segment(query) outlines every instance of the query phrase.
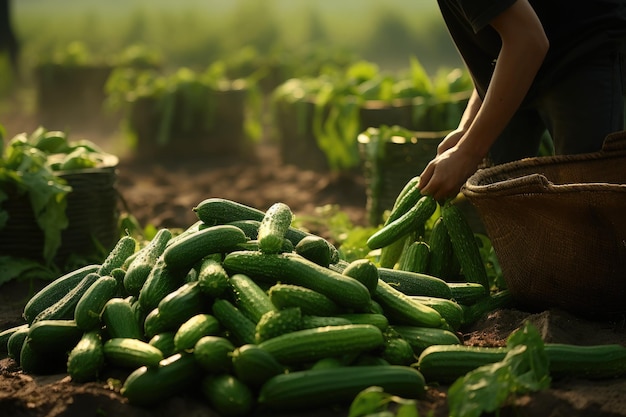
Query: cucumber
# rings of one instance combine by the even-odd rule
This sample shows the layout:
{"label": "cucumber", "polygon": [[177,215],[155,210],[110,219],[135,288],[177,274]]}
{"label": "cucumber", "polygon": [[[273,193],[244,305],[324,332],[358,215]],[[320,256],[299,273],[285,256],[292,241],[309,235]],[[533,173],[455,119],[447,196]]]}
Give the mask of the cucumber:
{"label": "cucumber", "polygon": [[230,276],[229,283],[232,290],[234,301],[237,308],[245,315],[255,323],[258,323],[261,317],[265,314],[271,311],[276,311],[277,309],[271,301],[268,294],[253,280],[248,275],[237,273]]}
{"label": "cucumber", "polygon": [[433,214],[437,208],[437,202],[430,196],[422,196],[414,206],[401,216],[395,220],[385,225],[368,238],[366,244],[371,249],[379,249],[388,246],[397,241],[407,236],[412,232],[424,227],[425,223]]}
{"label": "cucumber", "polygon": [[415,399],[422,398],[425,393],[425,379],[417,369],[405,366],[390,365],[388,366],[349,366],[314,369],[290,372],[286,374],[274,376],[261,387],[258,399],[260,405],[276,411],[294,411],[306,409],[314,409],[337,405],[349,405],[358,393],[371,386],[379,386],[387,393],[409,399]]}
{"label": "cucumber", "polygon": [[412,296],[418,295],[450,299],[452,295],[450,287],[447,282],[439,278],[426,274],[379,267],[378,271],[380,279],[393,287],[397,290],[407,295]]}
{"label": "cucumber", "polygon": [[332,249],[327,240],[318,235],[309,235],[300,240],[294,248],[294,251],[301,256],[321,266],[326,267],[330,265],[332,257]]}
{"label": "cucumber", "polygon": [[168,357],[176,353],[175,343],[174,342],[175,332],[162,332],[151,337],[148,343],[161,351],[164,357]]}
{"label": "cucumber", "polygon": [[490,295],[488,290],[483,285],[475,283],[465,282],[447,282],[451,292],[451,296],[450,298],[460,304],[468,306],[473,304],[482,299]]}
{"label": "cucumber", "polygon": [[336,316],[339,318],[347,319],[350,323],[355,324],[369,324],[373,325],[377,327],[382,331],[386,330],[389,324],[387,317],[382,314],[374,313],[346,313]]}
{"label": "cucumber", "polygon": [[78,302],[85,293],[101,276],[96,273],[89,273],[60,299],[50,306],[39,313],[32,321],[31,325],[39,321],[46,320],[56,320],[65,319],[69,320],[74,318],[75,309]]}
{"label": "cucumber", "polygon": [[446,281],[452,281],[458,279],[460,272],[460,265],[457,257],[454,251],[446,225],[442,217],[439,217],[433,225],[429,239],[430,255],[430,261],[426,273],[433,276],[438,277]]}
{"label": "cucumber", "polygon": [[302,328],[302,317],[301,310],[297,307],[293,307],[285,309],[269,311],[263,315],[257,323],[255,329],[255,342],[260,343],[264,341],[283,334],[299,330]]}
{"label": "cucumber", "polygon": [[99,276],[105,276],[110,275],[113,269],[120,268],[122,267],[127,259],[135,253],[137,246],[137,242],[132,236],[122,236],[106,257],[102,264],[100,266],[97,272]]}
{"label": "cucumber", "polygon": [[428,274],[428,269],[431,253],[430,247],[425,241],[414,241],[405,248],[398,262],[398,269],[404,271],[426,274]]}
{"label": "cucumber", "polygon": [[205,336],[217,335],[220,330],[220,324],[216,318],[209,314],[201,313],[190,318],[179,327],[175,334],[174,340],[175,348],[177,352],[190,349],[194,347],[198,340]]}
{"label": "cucumber", "polygon": [[139,292],[138,299],[141,308],[146,311],[151,311],[156,308],[162,299],[182,286],[184,282],[184,274],[173,270],[167,266],[162,257],[159,257],[149,274]]}
{"label": "cucumber", "polygon": [[31,324],[37,315],[47,308],[54,304],[62,298],[81,281],[86,275],[97,272],[101,265],[91,264],[80,268],[70,272],[58,278],[47,285],[33,296],[26,304],[23,311],[23,317],[29,325]]}
{"label": "cucumber", "polygon": [[236,307],[229,301],[225,299],[216,299],[212,306],[212,313],[218,320],[223,327],[229,332],[231,340],[238,346],[250,343],[255,343],[256,324],[246,316]]}
{"label": "cucumber", "polygon": [[29,326],[27,323],[19,325],[0,331],[0,353],[8,353],[8,342],[11,336],[15,333],[19,331],[27,331]]}
{"label": "cucumber", "polygon": [[201,393],[208,403],[220,416],[229,417],[241,417],[250,415],[256,403],[255,395],[250,388],[236,377],[225,373],[216,375],[208,375],[203,378],[201,382]]}
{"label": "cucumber", "polygon": [[452,300],[442,298],[421,296],[411,296],[410,298],[414,299],[438,311],[442,317],[453,330],[458,330],[464,322],[464,310],[459,304]]}
{"label": "cucumber", "polygon": [[106,362],[112,366],[134,370],[142,366],[153,367],[157,367],[164,358],[161,350],[145,341],[131,338],[111,338],[106,341],[103,346],[103,351]]}
{"label": "cucumber", "polygon": [[374,300],[378,302],[391,323],[408,324],[416,326],[433,327],[440,327],[446,323],[438,311],[422,303],[412,299],[407,295],[391,286],[391,285],[380,279],[374,294]]}
{"label": "cucumber", "polygon": [[229,279],[228,275],[222,266],[220,261],[208,258],[208,259],[203,260],[198,269],[198,279],[200,290],[212,298],[218,298],[224,295],[226,291],[230,289]]}
{"label": "cucumber", "polygon": [[7,341],[7,346],[6,348],[8,357],[16,361],[19,366],[20,362],[20,353],[23,345],[28,335],[29,331],[29,326],[21,328],[15,330],[9,337]]}
{"label": "cucumber", "polygon": [[462,343],[458,336],[454,333],[448,330],[439,328],[431,328],[415,326],[399,325],[393,325],[390,327],[411,345],[415,354],[419,356],[424,350],[430,346],[437,345],[461,345]]}
{"label": "cucumber", "polygon": [[345,354],[369,351],[379,348],[384,344],[383,333],[376,326],[365,324],[348,324],[341,326],[331,326],[300,330],[275,337],[262,342],[258,346],[266,350],[275,357],[278,362],[286,365],[313,361],[330,356],[339,356]]}
{"label": "cucumber", "polygon": [[229,339],[221,336],[204,336],[197,341],[193,349],[193,355],[200,366],[206,371],[210,373],[216,373],[229,372],[233,369],[231,356],[236,348]]}
{"label": "cucumber", "polygon": [[128,294],[138,296],[151,271],[155,265],[157,261],[164,251],[168,242],[172,237],[171,230],[164,228],[159,230],[151,241],[137,253],[137,255],[127,268],[123,283]]}
{"label": "cucumber", "polygon": [[74,319],[78,328],[84,331],[89,331],[97,328],[101,324],[100,317],[106,303],[116,295],[118,291],[118,281],[114,278],[110,276],[104,276],[99,279],[90,286],[77,302],[74,312]]}
{"label": "cucumber", "polygon": [[488,347],[470,346],[459,344],[436,344],[425,348],[419,355],[417,363],[417,367],[429,383],[435,383],[450,384],[460,377],[477,368],[484,365],[501,361],[506,355],[509,350],[505,347]]}
{"label": "cucumber", "polygon": [[364,259],[357,259],[353,261],[343,270],[342,274],[355,279],[360,282],[369,290],[370,294],[374,292],[379,280],[379,272],[375,264],[368,259],[362,258]]}
{"label": "cucumber", "polygon": [[280,282],[301,286],[315,290],[327,296],[339,305],[361,311],[368,308],[371,297],[368,289],[357,280],[320,266],[294,253],[268,254],[257,251],[238,251],[227,254],[223,262],[225,268],[230,274],[241,273],[249,276],[253,279],[258,279],[273,284]]}
{"label": "cucumber", "polygon": [[281,252],[286,233],[293,219],[293,214],[289,206],[280,202],[271,205],[265,214],[259,226],[257,238],[259,242],[259,251],[266,253],[279,253]]}
{"label": "cucumber", "polygon": [[490,283],[487,274],[485,265],[480,253],[476,238],[467,220],[460,209],[455,204],[447,203],[442,209],[442,218],[448,232],[454,253],[460,264],[462,273],[467,281],[477,283],[482,285],[488,290],[490,290]]}
{"label": "cucumber", "polygon": [[232,353],[232,366],[234,374],[243,382],[256,389],[260,387],[272,377],[278,375],[283,374],[287,372],[287,368],[281,364],[266,350],[255,344],[246,344],[235,349]]}
{"label": "cucumber", "polygon": [[30,326],[27,335],[28,342],[32,349],[38,352],[47,353],[52,353],[59,352],[63,353],[68,352],[79,342],[83,334],[82,330],[78,328],[74,320],[62,320],[42,320],[37,322]]}
{"label": "cucumber", "polygon": [[396,198],[388,217],[385,221],[384,226],[394,221],[403,215],[415,205],[422,197],[421,191],[418,187],[419,181],[419,176],[414,176],[407,181]]}
{"label": "cucumber", "polygon": [[385,340],[385,344],[382,352],[380,356],[387,362],[392,365],[412,366],[417,359],[412,346],[407,340],[401,337],[390,337]]}
{"label": "cucumber", "polygon": [[331,326],[343,326],[353,324],[349,319],[335,316],[325,316],[309,315],[305,315],[301,317],[300,324],[301,329],[310,329],[326,327]]}
{"label": "cucumber", "polygon": [[208,227],[178,240],[166,248],[163,254],[163,258],[167,266],[173,270],[187,272],[198,262],[203,258],[216,253],[227,253],[236,248],[240,244],[244,243],[248,240],[242,230],[237,227],[230,225],[219,225]]}
{"label": "cucumber", "polygon": [[131,373],[125,380],[120,392],[131,404],[143,406],[155,406],[165,400],[185,391],[190,387],[195,387],[203,374],[192,353],[177,353],[161,361],[157,367],[142,366]]}
{"label": "cucumber", "polygon": [[339,313],[341,309],[337,304],[325,295],[311,289],[297,285],[278,283],[270,287],[268,294],[271,303],[278,309],[284,309],[296,307],[299,308],[302,314],[309,315],[331,316]]}
{"label": "cucumber", "polygon": [[221,198],[209,198],[200,202],[197,206],[193,207],[193,210],[196,214],[199,220],[210,226],[216,225],[220,225],[235,221],[244,220],[255,220],[261,222],[266,214],[262,211],[241,203]]}
{"label": "cucumber", "polygon": [[102,337],[99,330],[92,330],[84,333],[80,340],[70,352],[68,357],[67,368],[67,372],[73,381],[81,383],[90,381],[94,381],[98,379],[105,365]]}
{"label": "cucumber", "polygon": [[115,298],[111,298],[105,305],[102,312],[101,317],[106,329],[109,338],[126,338],[143,339],[143,332],[129,299]]}
{"label": "cucumber", "polygon": [[182,285],[176,290],[165,297],[159,302],[158,309],[160,315],[160,319],[166,330],[169,329],[174,330],[195,315],[206,312],[208,308],[208,304],[205,296],[200,289],[198,281],[194,281]]}

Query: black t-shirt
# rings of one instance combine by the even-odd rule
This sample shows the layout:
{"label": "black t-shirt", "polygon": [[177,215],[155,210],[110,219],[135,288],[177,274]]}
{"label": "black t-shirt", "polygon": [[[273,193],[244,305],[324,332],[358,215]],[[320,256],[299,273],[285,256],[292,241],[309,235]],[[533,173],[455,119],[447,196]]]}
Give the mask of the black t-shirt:
{"label": "black t-shirt", "polygon": [[[550,44],[548,53],[527,97],[528,102],[545,86],[566,74],[568,70],[587,57],[605,48],[617,49],[626,36],[626,0],[528,0],[542,23]],[[516,0],[438,0],[442,15],[454,42],[470,72],[480,95],[484,97],[501,45],[499,35],[488,23],[513,4]]]}

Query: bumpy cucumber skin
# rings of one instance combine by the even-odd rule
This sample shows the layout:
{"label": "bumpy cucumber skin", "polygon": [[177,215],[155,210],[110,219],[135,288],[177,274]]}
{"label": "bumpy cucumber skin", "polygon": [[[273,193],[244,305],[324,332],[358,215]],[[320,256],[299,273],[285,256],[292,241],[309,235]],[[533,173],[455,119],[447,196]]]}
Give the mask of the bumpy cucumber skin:
{"label": "bumpy cucumber skin", "polygon": [[236,226],[228,225],[218,225],[209,227],[188,235],[172,244],[167,247],[163,253],[163,257],[165,264],[173,270],[180,271],[188,271],[198,262],[205,257],[217,253],[226,253],[237,248],[237,245],[245,243],[248,239],[242,230]]}
{"label": "bumpy cucumber skin", "polygon": [[222,263],[229,274],[238,273],[243,273],[253,278],[274,284],[280,282],[306,287],[324,294],[340,305],[360,311],[367,311],[371,300],[369,289],[357,280],[316,264],[294,253],[266,254],[259,251],[239,251],[229,253]]}
{"label": "bumpy cucumber skin", "polygon": [[53,281],[38,292],[27,302],[24,308],[23,316],[27,323],[30,325],[38,314],[62,298],[73,288],[87,275],[91,273],[96,273],[101,266],[97,264],[88,265],[67,273]]}
{"label": "bumpy cucumber skin", "polygon": [[274,377],[267,381],[262,387],[259,394],[259,404],[277,411],[290,411],[334,405],[344,405],[349,404],[359,392],[371,386],[381,386],[385,392],[405,398],[419,399],[425,394],[425,379],[419,371],[411,367],[395,365],[387,366],[345,366],[296,371]]}
{"label": "bumpy cucumber skin", "polygon": [[293,215],[288,205],[279,202],[273,204],[266,212],[260,224],[257,237],[259,244],[259,250],[266,253],[280,253],[282,248],[284,239],[293,219]]}

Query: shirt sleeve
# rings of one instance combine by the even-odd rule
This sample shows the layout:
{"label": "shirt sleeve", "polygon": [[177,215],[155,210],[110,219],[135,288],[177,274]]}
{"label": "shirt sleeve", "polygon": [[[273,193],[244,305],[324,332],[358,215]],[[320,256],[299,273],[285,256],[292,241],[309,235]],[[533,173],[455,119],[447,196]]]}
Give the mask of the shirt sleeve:
{"label": "shirt sleeve", "polygon": [[512,5],[517,0],[450,0],[455,3],[456,3],[458,8],[471,26],[474,32],[477,33],[491,22],[496,17]]}

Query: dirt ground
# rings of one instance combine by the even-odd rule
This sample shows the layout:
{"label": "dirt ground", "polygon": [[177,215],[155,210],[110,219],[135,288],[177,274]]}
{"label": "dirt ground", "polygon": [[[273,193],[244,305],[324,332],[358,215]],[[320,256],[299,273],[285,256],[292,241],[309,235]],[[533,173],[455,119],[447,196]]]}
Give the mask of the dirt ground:
{"label": "dirt ground", "polygon": [[[274,146],[268,144],[258,147],[253,158],[240,159],[199,156],[182,159],[170,159],[168,163],[156,160],[140,161],[130,158],[121,158],[118,187],[124,206],[143,224],[152,224],[158,227],[186,227],[197,220],[190,208],[208,196],[232,199],[264,210],[277,200],[288,204],[296,214],[314,214],[316,207],[326,204],[337,204],[348,213],[355,225],[364,225],[366,217],[365,179],[357,171],[348,175],[336,175],[303,170],[283,164]],[[110,380],[81,384],[73,383],[66,374],[39,376],[25,375],[10,358],[0,359],[0,417],[115,416],[121,417],[174,416],[217,416],[203,400],[192,395],[176,396],[150,409],[130,406]],[[585,320],[559,310],[549,310],[533,314],[512,308],[496,311],[468,328],[462,329],[464,343],[491,346],[503,345],[508,335],[528,319],[540,330],[545,341],[588,345],[611,343],[626,345],[626,326],[623,320],[601,322]],[[550,389],[518,398],[500,412],[500,416],[557,417],[618,417],[626,416],[626,376],[612,380],[588,380],[571,378],[553,381]],[[29,294],[40,289],[44,282],[12,282],[0,287],[0,330],[21,323],[21,312]],[[445,386],[430,386],[426,397],[419,402],[420,416],[444,417],[448,415]],[[347,416],[347,408],[304,411],[298,417]]]}

